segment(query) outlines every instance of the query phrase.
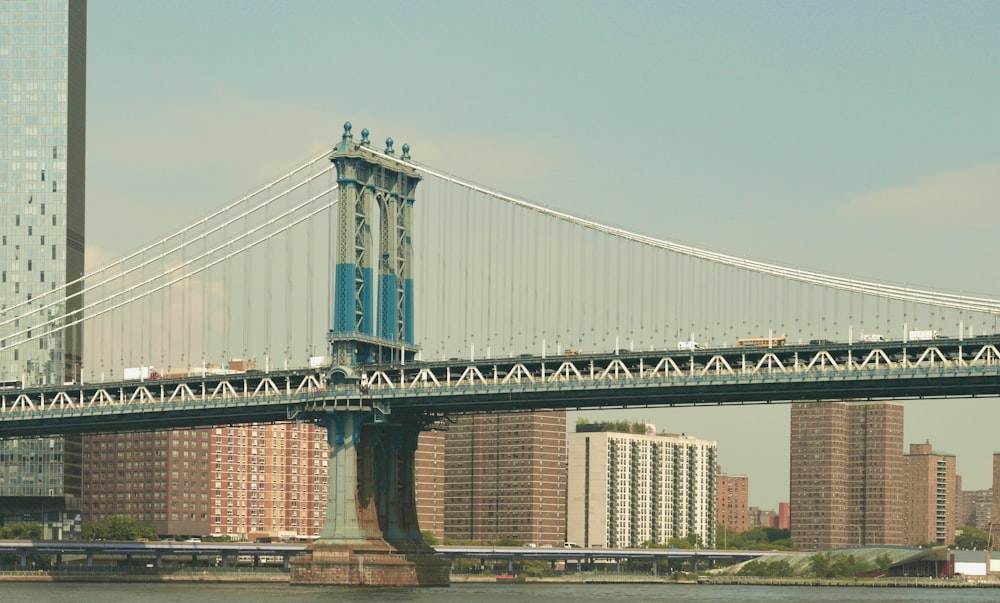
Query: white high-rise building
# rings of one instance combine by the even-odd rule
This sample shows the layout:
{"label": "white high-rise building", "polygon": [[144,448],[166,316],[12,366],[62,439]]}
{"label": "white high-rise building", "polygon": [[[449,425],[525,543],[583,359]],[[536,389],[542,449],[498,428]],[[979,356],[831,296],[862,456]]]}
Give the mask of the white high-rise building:
{"label": "white high-rise building", "polygon": [[567,540],[583,547],[623,548],[638,547],[648,542],[665,545],[671,538],[685,538],[693,534],[700,537],[701,546],[712,549],[715,544],[716,520],[716,480],[717,442],[676,434],[646,435],[601,431],[601,425],[580,425],[577,432],[568,435]]}

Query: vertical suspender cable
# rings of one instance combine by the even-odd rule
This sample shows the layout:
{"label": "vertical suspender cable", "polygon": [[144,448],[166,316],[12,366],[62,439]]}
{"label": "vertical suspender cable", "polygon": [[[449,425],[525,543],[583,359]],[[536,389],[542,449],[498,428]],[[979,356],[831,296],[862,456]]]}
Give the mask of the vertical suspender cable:
{"label": "vertical suspender cable", "polygon": [[306,276],[305,281],[306,289],[305,302],[306,306],[305,310],[306,316],[306,337],[304,343],[304,350],[307,361],[311,351],[310,342],[313,336],[314,321],[313,306],[313,282],[312,275],[315,274],[313,268],[314,244],[314,220],[308,220],[306,224]]}
{"label": "vertical suspender cable", "polygon": [[[284,302],[284,314],[286,327],[284,330],[285,336],[284,362],[282,367],[287,368],[291,359],[293,324],[292,291],[293,281],[292,275],[293,265],[292,261],[293,253],[293,236],[285,236]],[[333,290],[330,284],[331,279],[329,266],[327,272],[327,316],[332,318]],[[333,255],[335,231],[331,225],[328,241],[327,258]],[[336,212],[331,210],[329,220],[333,221]],[[311,275],[305,274],[303,278],[308,279]]]}
{"label": "vertical suspender cable", "polygon": [[[267,237],[264,248],[265,262],[265,272],[264,287],[265,291],[264,316],[264,367],[269,368],[272,361],[271,332],[272,310],[272,291],[273,287],[272,270],[273,255],[271,245],[271,237]],[[264,217],[265,223],[270,219],[270,203],[266,208]],[[311,195],[312,186],[310,182],[307,189],[307,193],[311,199]],[[290,237],[292,233],[286,233],[281,236]],[[268,188],[268,197],[270,197],[270,188]]]}
{"label": "vertical suspender cable", "polygon": [[157,335],[160,352],[160,364],[166,369],[170,369],[171,365],[170,349],[168,332],[170,328],[170,323],[167,316],[168,307],[166,301],[169,291],[169,287],[159,294],[160,304],[160,314]]}
{"label": "vertical suspender cable", "polygon": [[[242,258],[244,275],[242,286],[242,290],[244,301],[243,326],[243,350],[242,354],[243,358],[249,358],[249,347],[251,316],[253,306],[252,301],[254,290],[251,273],[251,263],[250,258],[252,251],[248,250],[245,253],[241,254]],[[249,221],[249,217],[244,217],[244,226],[248,231],[250,228]],[[228,364],[230,357],[222,359]]]}

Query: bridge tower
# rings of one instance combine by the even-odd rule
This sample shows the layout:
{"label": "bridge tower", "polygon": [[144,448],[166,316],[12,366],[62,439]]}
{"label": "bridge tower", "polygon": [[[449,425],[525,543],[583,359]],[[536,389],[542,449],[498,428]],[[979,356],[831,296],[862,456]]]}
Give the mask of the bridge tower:
{"label": "bridge tower", "polygon": [[[449,584],[449,569],[424,542],[417,521],[414,475],[414,460],[419,432],[425,427],[426,417],[393,415],[388,408],[378,406],[365,396],[357,367],[366,363],[406,362],[415,355],[411,230],[415,188],[422,179],[415,170],[394,159],[393,139],[389,138],[382,154],[371,151],[368,129],[362,130],[360,142],[354,142],[349,121],[330,158],[337,168],[339,194],[333,327],[328,334],[332,358],[329,381],[336,384],[357,384],[360,398],[346,409],[325,411],[317,418],[326,426],[330,452],[327,509],[320,538],[309,547],[310,555],[292,562],[292,584],[403,586],[440,586]],[[372,232],[377,208],[379,233],[377,316],[375,300],[375,253]],[[409,145],[403,145],[401,160],[409,159]]]}
{"label": "bridge tower", "polygon": [[[414,289],[412,265],[412,214],[415,190],[421,179],[416,170],[388,157],[394,157],[393,140],[388,138],[382,155],[371,150],[368,129],[362,129],[360,142],[354,142],[349,121],[344,126],[343,138],[330,157],[338,172],[339,201],[337,213],[337,239],[333,327],[328,334],[334,366],[351,378],[353,367],[363,363],[405,361],[412,358],[417,350],[414,344]],[[373,239],[376,210],[378,214],[379,246],[377,257]],[[409,160],[409,146],[403,144],[401,160]],[[376,309],[376,263],[378,271],[378,301]]]}

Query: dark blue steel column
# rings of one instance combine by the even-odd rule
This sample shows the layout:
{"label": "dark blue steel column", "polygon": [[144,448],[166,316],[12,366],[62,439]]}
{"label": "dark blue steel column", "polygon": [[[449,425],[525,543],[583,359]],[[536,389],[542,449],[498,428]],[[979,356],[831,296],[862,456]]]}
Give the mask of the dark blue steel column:
{"label": "dark blue steel column", "polygon": [[422,542],[422,537],[417,519],[414,474],[415,454],[420,431],[418,427],[397,424],[379,428],[377,437],[373,440],[376,462],[380,469],[376,481],[376,497],[379,514],[379,522],[382,527],[384,537],[388,542],[396,544],[412,544]]}

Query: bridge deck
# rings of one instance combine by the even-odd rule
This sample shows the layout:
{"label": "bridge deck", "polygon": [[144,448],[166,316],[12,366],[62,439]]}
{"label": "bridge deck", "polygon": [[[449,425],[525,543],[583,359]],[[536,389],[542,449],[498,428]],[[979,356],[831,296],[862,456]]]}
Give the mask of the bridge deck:
{"label": "bridge deck", "polygon": [[770,348],[723,348],[687,351],[616,352],[545,357],[525,356],[504,359],[460,360],[362,366],[360,383],[332,384],[321,369],[305,369],[51,387],[0,390],[0,437],[135,430],[310,419],[335,411],[376,412],[379,416],[536,409],[748,404],[837,399],[890,399],[1000,396],[1000,336],[964,340],[785,346]]}

